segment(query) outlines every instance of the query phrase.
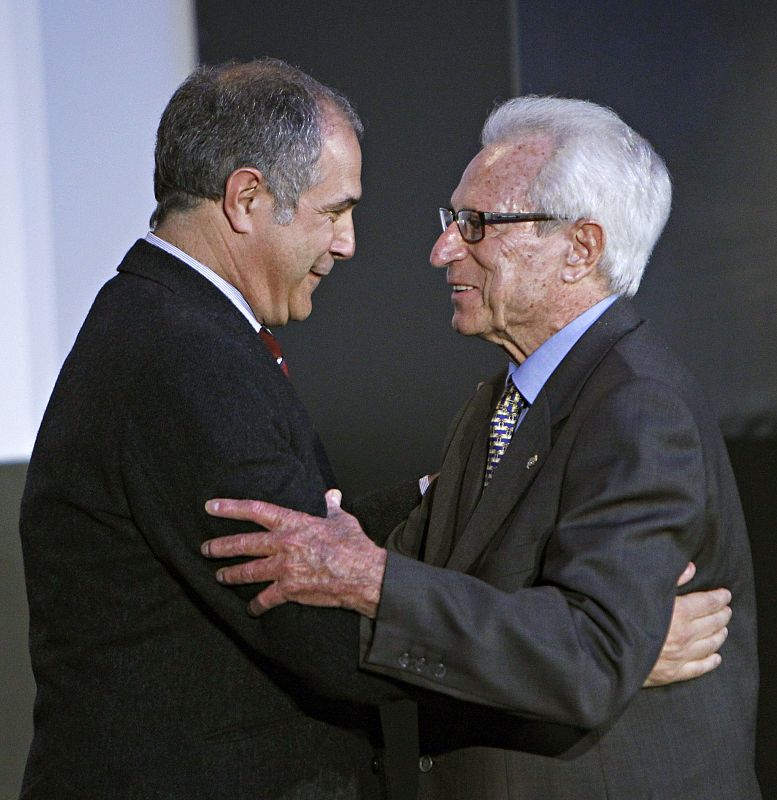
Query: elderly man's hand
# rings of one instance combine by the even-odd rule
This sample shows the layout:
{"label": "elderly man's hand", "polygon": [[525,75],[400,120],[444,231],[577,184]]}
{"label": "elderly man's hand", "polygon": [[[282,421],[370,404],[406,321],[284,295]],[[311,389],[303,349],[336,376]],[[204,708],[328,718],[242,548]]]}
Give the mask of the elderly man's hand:
{"label": "elderly man's hand", "polygon": [[[643,686],[652,687],[696,678],[716,668],[721,662],[721,657],[717,652],[725,641],[728,634],[727,625],[731,617],[731,594],[727,589],[722,588],[714,590],[687,594],[676,598],[670,629],[660,656]],[[696,568],[691,562],[680,577],[677,586],[682,586],[693,578]]]}
{"label": "elderly man's hand", "polygon": [[259,501],[224,499],[213,499],[206,503],[206,511],[214,516],[250,521],[266,528],[266,532],[244,533],[206,541],[202,546],[202,554],[214,558],[255,555],[255,560],[222,568],[217,573],[217,580],[226,585],[271,582],[249,605],[250,612],[256,615],[288,601],[320,606],[349,608],[373,619],[376,614],[386,560],[386,551],[374,544],[361,529],[357,519],[340,509],[341,493],[331,489],[326,495],[328,514],[325,519]]}

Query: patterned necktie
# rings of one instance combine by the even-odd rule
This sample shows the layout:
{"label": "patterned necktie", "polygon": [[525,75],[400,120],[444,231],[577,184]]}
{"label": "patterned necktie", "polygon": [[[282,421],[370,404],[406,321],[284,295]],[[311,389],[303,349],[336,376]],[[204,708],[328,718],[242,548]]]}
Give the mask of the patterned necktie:
{"label": "patterned necktie", "polygon": [[488,454],[484,478],[484,488],[488,485],[492,478],[497,465],[503,456],[509,444],[521,412],[525,404],[524,400],[510,379],[490,421]]}
{"label": "patterned necktie", "polygon": [[263,326],[259,329],[259,334],[264,344],[286,377],[289,378],[289,370],[277,340],[268,329]]}

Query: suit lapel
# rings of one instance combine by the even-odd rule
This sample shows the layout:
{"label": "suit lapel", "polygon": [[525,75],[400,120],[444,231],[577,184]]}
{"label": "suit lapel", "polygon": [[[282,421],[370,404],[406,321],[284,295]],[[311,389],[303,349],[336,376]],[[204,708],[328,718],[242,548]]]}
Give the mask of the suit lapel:
{"label": "suit lapel", "polygon": [[[499,528],[538,473],[550,449],[550,410],[545,396],[541,393],[526,415],[497,468],[489,485],[483,492],[471,515],[456,542],[446,566],[463,572],[474,562],[493,537],[494,532]],[[480,487],[483,482],[483,469],[479,475]]]}
{"label": "suit lapel", "polygon": [[[434,492],[434,503],[424,546],[424,562],[442,566],[448,560],[453,542],[467,521],[478,501],[481,489],[487,448],[487,424],[494,402],[495,384],[483,383],[470,401],[450,439]],[[503,383],[504,372],[501,377]]]}
{"label": "suit lapel", "polygon": [[[137,241],[125,256],[118,268],[118,272],[143,278],[165,286],[183,302],[188,303],[197,308],[198,312],[218,319],[220,325],[232,336],[237,335],[247,336],[258,340],[248,322],[227,297],[208,280],[174,256],[142,239]],[[267,348],[259,342],[256,347],[259,353]]]}
{"label": "suit lapel", "polygon": [[[287,398],[294,397],[293,402],[301,408],[292,384],[277,368],[275,361],[248,321],[230,300],[206,278],[171,254],[141,239],[130,249],[118,268],[118,273],[149,280],[166,287],[176,297],[176,301],[193,309],[198,313],[211,318],[218,327],[222,335],[235,342],[240,342],[256,354],[257,364],[263,364],[266,371],[264,379],[274,381],[280,393]],[[331,476],[331,467],[327,464],[323,467]]]}
{"label": "suit lapel", "polygon": [[[464,572],[471,568],[520,499],[538,475],[552,448],[553,432],[570,414],[577,398],[589,376],[618,340],[642,323],[629,301],[621,300],[613,304],[586,332],[570,351],[548,380],[518,428],[489,485],[472,507],[470,512],[456,531],[449,559],[442,565]],[[488,422],[500,394],[492,392],[489,407],[479,404],[468,429],[469,435],[481,436],[481,446],[471,442],[468,452],[479,456],[460,467],[463,474],[462,488],[468,491],[467,498],[472,501],[473,494],[471,485],[479,467],[478,481],[482,488]],[[503,378],[496,388],[501,392],[503,388]],[[442,533],[436,530],[436,538],[443,539]],[[438,521],[433,514],[430,526]]]}

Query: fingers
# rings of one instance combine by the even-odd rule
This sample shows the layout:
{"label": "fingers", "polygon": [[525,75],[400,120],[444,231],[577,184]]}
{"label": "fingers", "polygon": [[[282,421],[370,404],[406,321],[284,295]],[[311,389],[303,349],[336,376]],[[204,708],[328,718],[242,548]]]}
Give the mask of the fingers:
{"label": "fingers", "polygon": [[689,562],[685,569],[678,579],[677,584],[678,587],[682,586],[692,580],[695,575],[696,571],[696,567],[693,562]]}
{"label": "fingers", "polygon": [[727,638],[729,632],[727,627],[724,627],[713,634],[705,640],[705,648],[710,656],[711,655],[717,654],[719,650]]}
{"label": "fingers", "polygon": [[704,640],[698,641],[680,650],[669,649],[665,648],[643,686],[652,687],[688,680],[699,677],[717,668],[722,662],[722,658],[717,651],[722,645],[727,637],[729,631],[725,627]]}
{"label": "fingers", "polygon": [[727,606],[712,614],[707,615],[694,620],[692,627],[692,633],[694,637],[699,640],[708,639],[723,631],[729,623],[732,616],[732,609]]}
{"label": "fingers", "polygon": [[731,607],[725,604],[726,598],[730,599],[730,593],[724,589],[712,592],[696,593],[676,598],[672,621],[665,645],[666,654],[678,661],[698,658],[700,654],[705,657],[722,644],[727,634],[726,628],[732,616]]}
{"label": "fingers", "polygon": [[695,637],[680,645],[676,643],[672,645],[668,643],[668,650],[667,655],[678,663],[700,661],[718,651],[728,637],[728,629],[723,622],[724,617],[717,620],[708,632],[701,634],[697,633]]}
{"label": "fingers", "polygon": [[[659,658],[644,685],[657,686],[698,677],[716,668],[721,662],[721,658],[717,653],[728,636],[728,624],[733,613],[730,607],[731,594],[727,589],[721,588],[715,590],[692,593],[676,597],[674,611],[669,631]],[[690,564],[684,573],[689,572]]]}
{"label": "fingers", "polygon": [[313,516],[259,501],[215,498],[206,504],[207,512],[215,516],[252,521],[268,529],[215,538],[202,543],[202,554],[212,558],[254,557],[253,560],[221,567],[215,576],[224,585],[266,584],[249,605],[249,612],[257,616],[282,603],[289,602],[320,606],[347,607],[374,618],[385,568],[385,553],[366,536],[355,517],[340,509],[341,494],[337,489],[326,492],[327,518]]}
{"label": "fingers", "polygon": [[254,500],[244,500],[217,498],[206,501],[205,509],[210,516],[249,521],[254,522],[268,529],[276,528],[289,519],[289,515],[297,515],[306,516],[301,512],[297,512],[266,502]]}
{"label": "fingers", "polygon": [[676,598],[676,605],[688,619],[697,619],[716,614],[729,606],[732,598],[730,591],[724,588],[714,590],[690,593]]}
{"label": "fingers", "polygon": [[282,593],[279,583],[275,582],[278,576],[277,566],[271,558],[264,558],[219,569],[216,574],[217,581],[224,585],[231,585],[261,583],[273,581],[250,601],[248,608],[248,612],[251,616],[258,617],[270,609],[287,602]]}
{"label": "fingers", "polygon": [[682,680],[697,678],[717,668],[722,662],[722,657],[716,652],[699,661],[689,663],[681,669]]}
{"label": "fingers", "polygon": [[333,512],[340,509],[342,501],[342,493],[337,489],[330,489],[325,494],[328,516]]}
{"label": "fingers", "polygon": [[223,558],[243,556],[264,557],[274,554],[277,550],[272,534],[265,532],[256,532],[252,533],[242,533],[218,538],[205,541],[201,546],[201,554],[211,558]]}
{"label": "fingers", "polygon": [[278,579],[277,566],[272,558],[260,558],[254,560],[221,568],[216,572],[216,578],[219,583],[226,585],[235,585],[261,583]]}
{"label": "fingers", "polygon": [[701,676],[716,669],[722,662],[721,656],[717,653],[713,653],[705,658],[689,662],[682,665],[678,670],[675,680],[680,681],[690,680]]}
{"label": "fingers", "polygon": [[248,611],[251,616],[258,617],[267,611],[286,602],[277,583],[273,583],[253,598],[250,602],[248,607]]}

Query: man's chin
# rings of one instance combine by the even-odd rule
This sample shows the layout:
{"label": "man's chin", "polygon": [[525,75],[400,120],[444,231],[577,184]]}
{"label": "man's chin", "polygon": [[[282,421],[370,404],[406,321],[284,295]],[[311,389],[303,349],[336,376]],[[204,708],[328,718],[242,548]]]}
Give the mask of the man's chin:
{"label": "man's chin", "polygon": [[482,331],[481,327],[468,320],[460,318],[455,312],[451,321],[451,327],[458,333],[464,336],[476,336],[481,335]]}
{"label": "man's chin", "polygon": [[304,321],[311,315],[313,308],[311,303],[295,306],[289,309],[289,314],[288,319],[294,321]]}

